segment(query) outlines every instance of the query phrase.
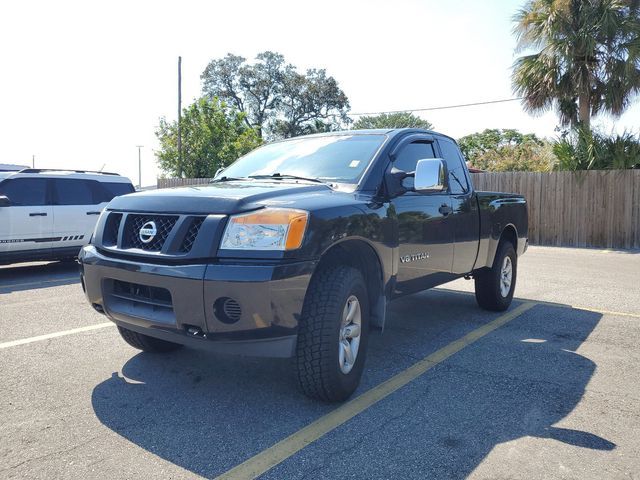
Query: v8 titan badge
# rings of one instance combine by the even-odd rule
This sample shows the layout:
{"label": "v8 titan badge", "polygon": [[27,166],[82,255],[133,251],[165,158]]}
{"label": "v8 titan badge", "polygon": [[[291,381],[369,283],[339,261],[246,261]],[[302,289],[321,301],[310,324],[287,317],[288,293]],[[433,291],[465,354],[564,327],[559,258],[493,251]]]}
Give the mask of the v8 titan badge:
{"label": "v8 titan badge", "polygon": [[412,262],[420,260],[425,260],[429,258],[429,254],[426,252],[419,252],[419,253],[401,256],[400,259],[401,263],[405,263]]}

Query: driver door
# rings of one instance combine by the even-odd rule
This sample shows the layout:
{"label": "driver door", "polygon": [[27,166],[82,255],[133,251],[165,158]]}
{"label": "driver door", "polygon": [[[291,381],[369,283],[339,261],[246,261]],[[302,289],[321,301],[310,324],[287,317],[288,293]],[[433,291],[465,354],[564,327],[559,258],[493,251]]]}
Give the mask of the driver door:
{"label": "driver door", "polygon": [[0,208],[0,252],[8,252],[44,250],[49,250],[51,246],[51,239],[53,228],[53,211],[49,201],[48,180],[44,178],[11,178],[0,183],[0,195],[6,196],[12,204]]}
{"label": "driver door", "polygon": [[[397,220],[399,260],[397,273],[396,294],[401,295],[417,292],[445,282],[450,279],[452,270],[454,246],[453,228],[448,217],[452,211],[450,197],[447,191],[435,193],[418,193],[414,191],[409,191],[390,201]],[[408,172],[415,171],[417,160],[436,157],[433,142],[419,141],[410,143],[403,147],[396,156],[393,167]],[[413,177],[405,178],[405,187],[413,188]]]}

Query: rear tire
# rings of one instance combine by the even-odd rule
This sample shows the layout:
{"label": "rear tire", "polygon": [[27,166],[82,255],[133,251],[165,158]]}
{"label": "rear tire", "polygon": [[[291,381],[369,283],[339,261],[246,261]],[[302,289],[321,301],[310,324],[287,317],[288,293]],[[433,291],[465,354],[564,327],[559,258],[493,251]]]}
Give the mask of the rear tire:
{"label": "rear tire", "polygon": [[510,305],[512,301],[516,284],[517,270],[517,255],[511,242],[506,241],[502,241],[498,247],[492,268],[480,270],[474,274],[475,286],[475,294],[478,305],[484,309],[492,311],[505,311]]}
{"label": "rear tire", "polygon": [[183,347],[183,345],[181,344],[170,342],[149,336],[118,326],[118,330],[123,339],[131,346],[140,350],[153,353],[162,353],[174,351]]}
{"label": "rear tire", "polygon": [[337,402],[346,400],[358,387],[364,366],[369,332],[369,308],[367,290],[362,274],[354,268],[345,266],[332,266],[318,272],[310,284],[303,308],[299,329],[296,354],[294,360],[298,383],[303,393],[309,397],[327,402]]}

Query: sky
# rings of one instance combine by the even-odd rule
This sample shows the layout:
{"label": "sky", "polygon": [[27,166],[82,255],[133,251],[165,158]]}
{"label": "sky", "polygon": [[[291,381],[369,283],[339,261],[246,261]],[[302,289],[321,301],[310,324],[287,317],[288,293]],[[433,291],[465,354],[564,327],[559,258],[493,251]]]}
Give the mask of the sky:
{"label": "sky", "polygon": [[[373,112],[442,106],[512,98],[511,67],[516,57],[512,18],[523,0],[450,0],[338,1],[306,2],[285,0],[201,1],[122,1],[84,2],[24,0],[0,3],[0,162],[30,165],[34,154],[36,168],[102,169],[122,173],[138,183],[138,148],[142,144],[142,185],[153,185],[159,173],[153,152],[158,148],[155,133],[160,116],[173,121],[177,116],[177,57],[182,55],[183,107],[201,94],[200,75],[209,61],[230,52],[251,59],[264,50],[277,51],[300,69],[325,68],[338,82],[349,98],[352,112]],[[434,129],[457,138],[487,128],[512,128],[554,138],[557,118],[553,111],[536,117],[525,113],[518,101],[501,104],[419,113],[434,125]],[[640,130],[640,100],[620,118],[597,117],[594,123],[606,131]]]}

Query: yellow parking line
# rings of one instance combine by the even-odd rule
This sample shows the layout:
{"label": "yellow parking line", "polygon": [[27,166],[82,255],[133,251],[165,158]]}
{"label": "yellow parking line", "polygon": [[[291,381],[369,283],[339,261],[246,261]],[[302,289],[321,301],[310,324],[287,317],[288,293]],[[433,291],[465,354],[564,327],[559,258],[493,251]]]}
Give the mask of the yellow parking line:
{"label": "yellow parking line", "polygon": [[40,285],[44,283],[55,283],[65,281],[74,280],[81,281],[78,275],[73,277],[69,277],[61,278],[57,279],[43,280],[36,282],[23,283],[15,284],[4,285],[0,284],[0,290],[8,288],[22,287],[29,286],[33,286]]}
{"label": "yellow parking line", "polygon": [[111,326],[115,326],[115,324],[111,322],[102,323],[68,330],[26,338],[2,343],[0,343],[0,349],[12,347],[31,343],[60,337],[99,329]]}
{"label": "yellow parking line", "polygon": [[535,306],[536,302],[528,302],[521,305],[426,357],[407,369],[343,405],[279,442],[218,477],[218,479],[252,479],[261,475],[315,441],[392,393],[415,379],[446,359]]}
{"label": "yellow parking line", "polygon": [[[640,314],[625,312],[613,311],[595,308],[576,305],[559,303],[540,300],[531,300],[517,297],[513,299],[525,302],[533,302],[537,304],[561,308],[587,311],[604,315],[625,316],[636,318],[640,318]],[[473,296],[475,293],[465,291],[455,290],[447,288],[436,288],[435,291],[445,292],[450,293],[468,296]]]}
{"label": "yellow parking line", "polygon": [[623,316],[633,317],[636,318],[640,318],[640,314],[631,313],[625,312],[612,311],[581,306],[567,304],[563,304],[551,302],[539,301],[538,303],[542,305],[564,308],[579,310],[587,311],[604,315]]}

